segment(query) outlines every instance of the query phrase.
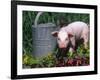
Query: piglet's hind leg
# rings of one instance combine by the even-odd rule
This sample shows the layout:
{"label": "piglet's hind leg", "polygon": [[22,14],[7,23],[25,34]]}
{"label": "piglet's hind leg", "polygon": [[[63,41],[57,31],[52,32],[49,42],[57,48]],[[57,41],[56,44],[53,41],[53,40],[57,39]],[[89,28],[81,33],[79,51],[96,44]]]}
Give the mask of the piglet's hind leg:
{"label": "piglet's hind leg", "polygon": [[88,47],[88,34],[85,34],[83,37],[84,41],[84,46],[86,50]]}

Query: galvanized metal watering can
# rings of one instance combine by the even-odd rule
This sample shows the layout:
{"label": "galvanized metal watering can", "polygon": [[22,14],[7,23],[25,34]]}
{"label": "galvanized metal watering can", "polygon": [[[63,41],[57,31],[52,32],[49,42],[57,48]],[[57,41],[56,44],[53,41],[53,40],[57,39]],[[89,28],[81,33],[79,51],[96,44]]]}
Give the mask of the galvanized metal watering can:
{"label": "galvanized metal watering can", "polygon": [[57,28],[55,24],[51,23],[47,23],[43,24],[44,23],[40,24],[37,24],[39,17],[43,12],[38,12],[38,13],[35,19],[34,25],[32,25],[32,30],[33,44],[33,53],[32,54],[36,57],[42,57],[48,55],[50,52],[51,54],[54,49],[56,45],[56,40],[51,34],[51,32],[55,30]]}

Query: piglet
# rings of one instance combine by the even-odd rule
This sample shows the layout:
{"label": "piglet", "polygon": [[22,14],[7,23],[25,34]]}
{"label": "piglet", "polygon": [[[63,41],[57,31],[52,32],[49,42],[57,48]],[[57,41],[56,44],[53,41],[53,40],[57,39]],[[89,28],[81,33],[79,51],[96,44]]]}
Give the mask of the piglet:
{"label": "piglet", "polygon": [[83,22],[79,21],[75,21],[77,22],[73,22],[64,27],[63,27],[58,31],[51,32],[53,33],[51,34],[55,37],[57,37],[58,48],[59,47],[61,49],[69,47],[68,46],[69,45],[70,45],[69,48],[69,51],[73,53],[75,50],[77,40],[78,41],[82,39],[83,39],[84,46],[86,49],[88,45],[89,33],[89,28],[87,24]]}

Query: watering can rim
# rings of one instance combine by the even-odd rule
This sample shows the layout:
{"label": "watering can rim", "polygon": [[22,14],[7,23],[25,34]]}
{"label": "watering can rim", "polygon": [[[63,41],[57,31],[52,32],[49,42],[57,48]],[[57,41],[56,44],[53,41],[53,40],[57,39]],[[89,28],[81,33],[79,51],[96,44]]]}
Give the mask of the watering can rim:
{"label": "watering can rim", "polygon": [[[31,26],[36,28],[41,26],[42,27],[52,27],[50,26],[55,27],[56,27],[56,25],[52,23],[44,23],[46,24],[43,23],[39,24],[38,23],[37,27],[34,25]],[[48,26],[43,26],[46,25]]]}

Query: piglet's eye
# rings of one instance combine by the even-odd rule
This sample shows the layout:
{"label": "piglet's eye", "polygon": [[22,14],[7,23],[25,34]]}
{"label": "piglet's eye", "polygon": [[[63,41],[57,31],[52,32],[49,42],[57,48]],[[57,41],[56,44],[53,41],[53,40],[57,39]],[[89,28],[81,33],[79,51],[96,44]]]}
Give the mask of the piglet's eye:
{"label": "piglet's eye", "polygon": [[57,39],[60,40],[60,38]]}
{"label": "piglet's eye", "polygon": [[68,40],[68,38],[64,39],[67,40]]}

